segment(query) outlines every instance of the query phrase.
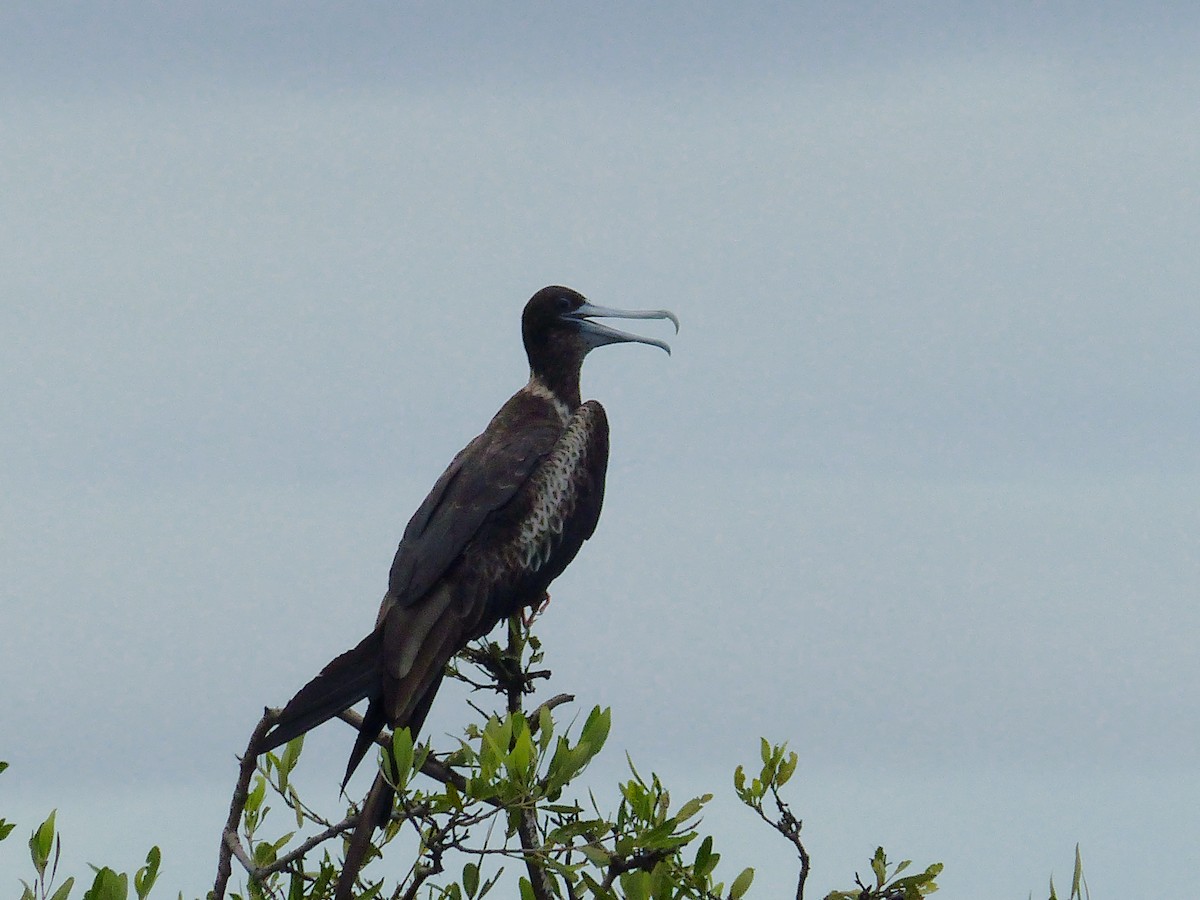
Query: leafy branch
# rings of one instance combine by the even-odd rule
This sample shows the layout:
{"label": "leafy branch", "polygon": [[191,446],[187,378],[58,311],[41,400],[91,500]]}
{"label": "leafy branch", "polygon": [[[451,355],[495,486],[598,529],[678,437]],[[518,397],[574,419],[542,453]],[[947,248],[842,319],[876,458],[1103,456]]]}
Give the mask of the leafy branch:
{"label": "leafy branch", "polygon": [[[386,826],[377,833],[354,890],[363,900],[482,900],[506,878],[524,900],[739,900],[751,890],[755,872],[749,867],[725,875],[712,836],[701,833],[702,815],[713,795],[703,794],[676,804],[658,774],[643,776],[629,759],[629,775],[619,783],[614,808],[605,810],[590,791],[580,797],[578,780],[607,743],[611,712],[598,706],[563,729],[554,717],[575,698],[565,693],[527,707],[534,686],[550,678],[540,643],[523,620],[512,619],[502,642],[479,640],[458,657],[447,673],[471,687],[477,718],[441,749],[414,741],[406,728],[377,738],[398,800]],[[294,782],[305,744],[302,737],[257,758],[251,750],[276,721],[278,711],[267,709],[254,729],[242,758],[222,833],[211,900],[328,900],[339,877],[345,835],[357,825],[361,808],[352,803],[333,815],[305,803]],[[801,823],[781,794],[798,769],[797,754],[762,740],[758,773],[751,777],[741,765],[734,773],[734,792],[756,815],[790,841],[800,861],[796,898],[802,900],[811,862],[801,836]],[[940,864],[917,874],[905,874],[907,861],[891,867],[881,848],[870,863],[874,878],[852,890],[829,893],[826,900],[915,900],[933,891]],[[34,878],[23,886],[22,900],[69,900],[75,879],[56,884],[61,844],[53,812],[29,837]],[[146,899],[158,876],[160,854],[152,847],[144,866],[130,876],[100,867],[83,900],[115,900]],[[385,852],[406,862],[402,877],[381,878],[371,868]],[[244,874],[243,887],[229,891],[235,862]],[[339,717],[357,729],[362,718],[349,710]],[[15,827],[0,818],[0,841]],[[506,864],[520,867],[506,875]]]}

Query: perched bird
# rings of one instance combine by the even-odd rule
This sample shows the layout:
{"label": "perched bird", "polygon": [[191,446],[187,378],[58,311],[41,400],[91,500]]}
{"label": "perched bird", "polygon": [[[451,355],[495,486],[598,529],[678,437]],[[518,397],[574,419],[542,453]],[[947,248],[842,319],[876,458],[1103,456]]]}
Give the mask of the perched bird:
{"label": "perched bird", "polygon": [[[609,445],[607,418],[598,401],[580,402],[580,372],[584,356],[595,347],[618,342],[640,342],[671,352],[667,343],[609,328],[595,318],[669,319],[678,331],[678,319],[668,310],[624,311],[595,306],[574,290],[553,285],[535,293],[522,314],[522,334],[530,368],[529,381],[503,405],[486,428],[455,457],[407,525],[396,554],[374,630],[355,647],[333,660],[288,703],[256,752],[270,751],[366,698],[370,701],[345,773],[343,787],[385,725],[418,733],[430,708],[448,662],[463,647],[521,609],[540,604],[551,581],[563,572],[596,527],[602,504]],[[388,821],[394,794],[380,773],[369,794],[350,844],[336,897],[348,898],[374,828]]]}

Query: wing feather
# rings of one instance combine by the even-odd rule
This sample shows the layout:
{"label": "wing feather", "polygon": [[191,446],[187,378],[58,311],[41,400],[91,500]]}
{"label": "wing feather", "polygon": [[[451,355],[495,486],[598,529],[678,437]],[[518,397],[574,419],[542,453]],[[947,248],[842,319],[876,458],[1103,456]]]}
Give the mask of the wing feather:
{"label": "wing feather", "polygon": [[381,622],[390,605],[409,606],[424,596],[448,570],[491,515],[511,502],[542,460],[551,452],[563,429],[551,410],[522,409],[522,421],[509,423],[514,413],[511,400],[497,415],[492,424],[456,456],[408,524],[397,551],[389,577],[389,592],[379,618]]}

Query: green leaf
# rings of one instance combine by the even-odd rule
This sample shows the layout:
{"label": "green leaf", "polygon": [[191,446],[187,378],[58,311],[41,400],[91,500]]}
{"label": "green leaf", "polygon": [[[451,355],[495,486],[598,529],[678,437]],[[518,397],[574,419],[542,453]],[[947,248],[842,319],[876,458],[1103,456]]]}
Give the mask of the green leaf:
{"label": "green leaf", "polygon": [[633,763],[632,759],[627,750],[625,753],[628,766],[633,775],[635,780],[638,785],[644,788],[646,785]]}
{"label": "green leaf", "polygon": [[524,782],[529,773],[530,767],[535,757],[534,745],[528,729],[523,722],[515,729],[516,733],[512,749],[507,755],[505,762],[506,768],[512,777],[515,777]]}
{"label": "green leaf", "polygon": [[83,896],[83,900],[127,900],[128,892],[128,877],[124,874],[119,874],[107,867],[97,869],[95,878],[91,887]]}
{"label": "green leaf", "polygon": [[492,888],[497,884],[504,871],[503,865],[501,866],[494,875],[481,886],[479,896],[480,900],[489,893]]}
{"label": "green leaf", "polygon": [[749,867],[741,872],[734,881],[731,886],[729,896],[730,900],[737,900],[744,895],[751,885],[755,873],[753,868]]}
{"label": "green leaf", "polygon": [[[329,893],[328,888],[333,881],[337,874],[335,870],[330,862],[328,852],[326,852],[317,878],[312,886],[311,892],[306,896],[313,897],[324,897]],[[301,892],[301,898],[305,897],[302,887]]]}
{"label": "green leaf", "polygon": [[253,855],[255,866],[264,867],[273,863],[277,857],[275,850],[269,842],[264,841],[255,845]]}
{"label": "green leaf", "polygon": [[462,796],[457,787],[452,784],[446,784],[444,791],[447,804],[450,809],[460,811],[464,808],[464,801]]}
{"label": "green leaf", "polygon": [[55,891],[49,900],[66,900],[74,884],[74,877],[68,877],[60,887]]}
{"label": "green leaf", "polygon": [[247,813],[256,812],[260,806],[265,796],[266,788],[266,781],[262,775],[257,775],[255,781],[254,786],[248,794],[244,809]]}
{"label": "green leaf", "polygon": [[554,724],[552,716],[549,709],[545,707],[541,707],[539,711],[538,722],[538,736],[539,752],[543,755],[547,750],[554,737]]}
{"label": "green leaf", "polygon": [[620,875],[619,880],[626,900],[649,900],[651,893],[651,874],[643,870],[636,870]]}
{"label": "green leaf", "polygon": [[48,817],[31,835],[29,842],[29,847],[33,864],[40,877],[44,876],[45,871],[54,843],[56,810],[52,810]]}
{"label": "green leaf", "polygon": [[521,900],[536,900],[532,885],[528,878],[522,876],[519,881],[519,889],[521,897]]}
{"label": "green leaf", "polygon": [[925,872],[894,880],[889,886],[889,890],[902,892],[905,898],[921,897],[937,890],[937,886],[934,882],[935,877],[942,871],[943,867],[939,862],[928,867]]}
{"label": "green leaf", "polygon": [[395,764],[395,770],[391,773],[395,780],[397,788],[402,789],[406,786],[411,776],[414,758],[414,745],[410,730],[407,726],[393,732],[392,739],[392,753]]}
{"label": "green leaf", "polygon": [[607,867],[612,859],[611,854],[601,847],[589,844],[584,844],[577,847],[581,853],[589,862],[598,867]]}
{"label": "green leaf", "polygon": [[503,719],[493,719],[496,727],[492,728],[489,722],[489,729],[485,729],[485,738],[489,730],[491,731],[493,744],[501,757],[506,755],[512,743],[514,727],[519,714],[515,713],[507,716]]}
{"label": "green leaf", "polygon": [[305,735],[302,734],[288,742],[279,758],[279,770],[282,778],[284,779],[291,773],[299,759],[303,748],[304,739]]}
{"label": "green leaf", "polygon": [[882,887],[886,882],[886,856],[882,847],[878,847],[871,862],[871,866],[877,881],[877,887]]}
{"label": "green leaf", "polygon": [[594,878],[585,871],[580,871],[580,879],[593,897],[597,898],[612,897],[611,891],[606,891]]}
{"label": "green leaf", "polygon": [[148,853],[146,859],[146,865],[135,873],[134,878],[135,892],[140,900],[144,900],[157,880],[161,859],[161,851],[157,846],[153,846]]}
{"label": "green leaf", "polygon": [[474,898],[479,886],[479,866],[471,862],[464,864],[462,880],[463,885],[468,898]]}
{"label": "green leaf", "polygon": [[4,840],[16,826],[16,824],[0,818],[0,841]]}
{"label": "green leaf", "polygon": [[709,792],[700,797],[694,798],[688,801],[680,808],[675,817],[676,821],[681,823],[691,818],[700,812],[704,805],[710,801],[713,795]]}
{"label": "green leaf", "polygon": [[305,819],[302,805],[298,793],[293,786],[289,785],[287,789],[287,795],[291,802],[291,806],[294,812],[296,821],[297,828],[303,827]]}
{"label": "green leaf", "polygon": [[[304,900],[304,881],[303,877],[299,871],[292,871],[290,879],[288,893],[288,900]],[[320,896],[315,891],[313,896]]]}
{"label": "green leaf", "polygon": [[712,852],[713,840],[711,836],[706,836],[698,848],[693,866],[696,875],[706,880],[714,869],[721,856]]}
{"label": "green leaf", "polygon": [[592,749],[589,758],[600,751],[607,739],[611,724],[611,708],[602,709],[598,706],[593,708],[584,725],[580,737],[580,744],[586,743]]}
{"label": "green leaf", "polygon": [[782,787],[791,779],[796,769],[798,762],[797,754],[793,752],[788,758],[781,763],[777,776],[776,781],[777,786]]}
{"label": "green leaf", "polygon": [[[664,789],[659,793],[656,806],[654,812],[654,821],[659,822],[666,820],[670,805],[670,798],[669,791]],[[656,775],[655,787],[659,788]]]}
{"label": "green leaf", "polygon": [[420,772],[426,763],[432,751],[428,744],[419,744],[414,749],[414,759],[412,769],[415,772]]}

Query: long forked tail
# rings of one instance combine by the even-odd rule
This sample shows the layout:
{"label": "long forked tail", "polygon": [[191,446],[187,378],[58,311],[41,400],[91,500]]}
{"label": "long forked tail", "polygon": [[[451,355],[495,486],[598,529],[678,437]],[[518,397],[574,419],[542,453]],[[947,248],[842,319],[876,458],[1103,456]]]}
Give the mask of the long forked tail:
{"label": "long forked tail", "polygon": [[350,650],[338,656],[328,664],[288,702],[282,711],[278,722],[255,749],[260,754],[274,749],[330,719],[364,698],[378,696],[381,686],[381,639],[379,633],[372,633]]}

